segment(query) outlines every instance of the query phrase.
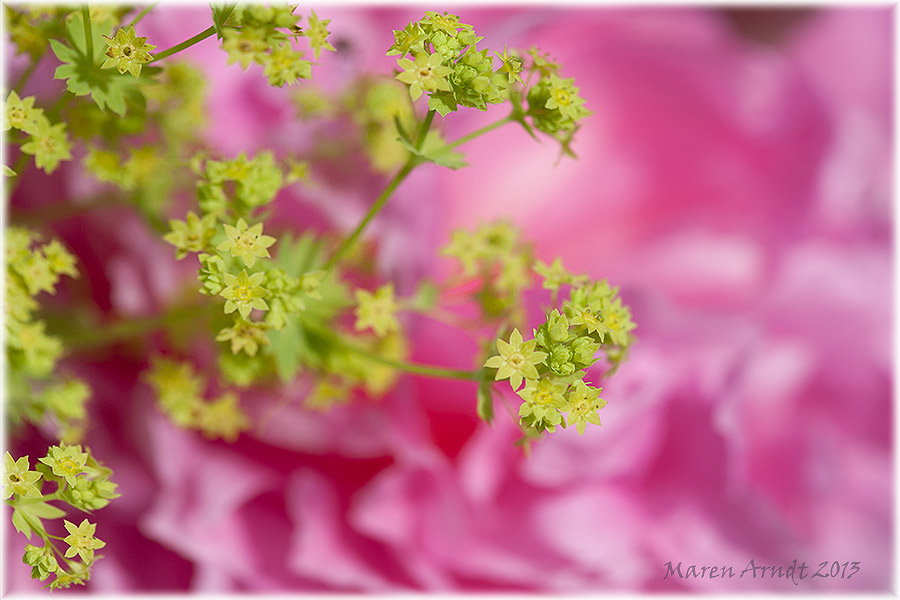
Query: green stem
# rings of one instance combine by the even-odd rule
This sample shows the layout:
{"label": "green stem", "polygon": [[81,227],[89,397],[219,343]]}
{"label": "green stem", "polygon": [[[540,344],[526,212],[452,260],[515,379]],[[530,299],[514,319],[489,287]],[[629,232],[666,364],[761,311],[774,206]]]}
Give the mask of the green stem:
{"label": "green stem", "polygon": [[481,369],[473,371],[450,369],[417,363],[413,363],[391,359],[345,341],[341,339],[341,344],[348,349],[369,359],[398,369],[410,373],[431,377],[445,379],[460,379],[465,380],[480,381],[481,377]]}
{"label": "green stem", "polygon": [[452,142],[447,144],[447,148],[454,148],[467,142],[477,137],[495,129],[507,123],[513,122],[514,120],[511,115],[506,117],[474,131]]}
{"label": "green stem", "polygon": [[51,122],[55,122],[64,107],[71,99],[75,97],[73,93],[67,90],[66,90],[55,104],[47,111],[46,116]]}
{"label": "green stem", "polygon": [[204,40],[209,37],[213,36],[216,32],[215,26],[210,26],[210,27],[190,38],[176,45],[157,54],[150,63],[153,63],[168,57],[184,50]]}
{"label": "green stem", "polygon": [[365,216],[352,233],[346,238],[339,248],[331,257],[324,266],[325,271],[331,270],[335,264],[349,249],[354,244],[368,224],[383,207],[392,194],[400,184],[409,174],[418,162],[418,157],[412,156],[395,175],[378,197]]}
{"label": "green stem", "polygon": [[345,349],[358,354],[376,362],[410,373],[431,377],[447,379],[457,379],[479,381],[481,377],[481,369],[472,371],[449,369],[441,367],[397,360],[386,357],[348,340],[334,331],[308,319],[303,319],[303,326],[308,329],[324,337]]}
{"label": "green stem", "polygon": [[[407,161],[393,177],[375,201],[360,223],[323,267],[326,272],[331,270],[339,259],[352,247],[370,221],[377,215],[397,188],[421,160],[419,156],[411,156]],[[435,111],[430,109],[419,130],[416,141],[416,148],[420,149],[434,118]]]}
{"label": "green stem", "polygon": [[143,9],[126,27],[132,27],[138,24],[142,18],[148,14],[150,10],[152,10],[159,2],[154,2]]}
{"label": "green stem", "polygon": [[90,8],[85,4],[82,8],[82,14],[86,47],[86,57],[92,64],[94,55],[93,48],[92,26],[90,15]]}
{"label": "green stem", "polygon": [[64,342],[68,349],[80,349],[100,347],[119,341],[140,336],[185,321],[194,321],[205,316],[220,312],[222,308],[214,303],[206,306],[191,305],[175,308],[163,314],[141,319],[134,319],[115,323],[106,327],[90,326],[86,324],[79,326],[71,336],[65,335],[72,332],[61,332],[66,337],[72,337]]}

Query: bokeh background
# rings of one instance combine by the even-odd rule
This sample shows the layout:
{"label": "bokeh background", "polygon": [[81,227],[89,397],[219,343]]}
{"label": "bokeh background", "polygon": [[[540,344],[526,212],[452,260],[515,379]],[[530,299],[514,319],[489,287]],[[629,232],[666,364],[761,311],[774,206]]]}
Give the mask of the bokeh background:
{"label": "bokeh background", "polygon": [[[435,254],[454,229],[501,217],[518,224],[546,262],[558,255],[571,270],[609,278],[632,308],[638,338],[628,362],[604,386],[603,427],[561,431],[536,444],[529,459],[514,444],[519,430],[502,410],[491,428],[477,420],[473,385],[406,377],[379,403],[362,398],[323,415],[301,408],[302,386],[250,391],[241,400],[260,425],[230,445],[177,429],[156,410],[150,388],[140,380],[155,340],[73,355],[62,364],[94,386],[87,445],[114,470],[122,497],[95,515],[106,548],[87,589],[96,592],[452,591],[883,592],[891,588],[893,557],[892,383],[893,7],[777,9],[538,7],[491,9],[462,6],[453,8],[494,49],[539,46],[560,62],[593,112],[573,144],[579,160],[558,160],[558,148],[509,125],[464,147],[470,166],[458,171],[422,167],[406,182],[369,232],[380,248],[378,270],[407,289],[422,276],[441,277],[452,265]],[[69,163],[50,179],[30,173],[11,201],[7,222],[38,211],[82,261],[83,277],[71,287],[115,320],[143,317],[162,311],[191,283],[192,274],[131,210],[119,208],[67,217],[63,207],[89,185],[78,163]],[[271,148],[284,155],[311,136],[285,90],[268,88],[259,67],[242,73],[210,39],[176,57],[201,66],[208,75],[208,142],[225,156]],[[396,30],[435,7],[321,7],[339,52],[323,56],[314,83],[335,90],[362,70],[389,74],[395,63],[383,55]],[[352,158],[326,172],[313,190],[293,186],[277,199],[276,228],[352,227],[385,181]],[[757,565],[859,561],[860,571],[850,579],[663,579],[666,562],[744,568],[752,558]],[[476,347],[466,335],[430,321],[410,320],[414,359],[469,369]],[[208,8],[159,6],[137,31],[165,49],[210,25]],[[17,533],[7,528],[5,590],[33,590]],[[451,115],[444,124],[450,139],[501,116],[503,110]],[[51,439],[32,429],[8,441],[15,452],[41,456]],[[13,81],[20,63],[9,61],[6,75]]]}

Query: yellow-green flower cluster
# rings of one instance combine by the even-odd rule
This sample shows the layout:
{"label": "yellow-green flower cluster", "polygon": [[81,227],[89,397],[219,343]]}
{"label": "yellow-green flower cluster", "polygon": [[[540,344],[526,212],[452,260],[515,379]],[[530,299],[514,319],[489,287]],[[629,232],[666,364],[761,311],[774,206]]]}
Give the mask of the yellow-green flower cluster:
{"label": "yellow-green flower cluster", "polygon": [[45,333],[45,322],[35,319],[33,313],[39,307],[35,297],[42,292],[54,293],[61,275],[76,277],[75,259],[57,239],[42,245],[37,234],[21,227],[8,227],[5,241],[6,271],[6,288],[5,317],[7,358],[12,368],[21,370],[29,376],[41,378],[48,376],[53,370],[63,349],[59,341]]}
{"label": "yellow-green flower cluster", "polygon": [[451,242],[439,251],[460,261],[464,277],[478,277],[482,283],[475,295],[485,315],[492,318],[509,313],[517,316],[521,303],[521,294],[532,284],[532,245],[522,241],[519,231],[507,221],[483,225],[474,231],[456,230],[451,233]]}
{"label": "yellow-green flower cluster", "polygon": [[240,408],[238,397],[232,392],[224,392],[214,399],[208,401],[203,394],[207,385],[206,381],[187,363],[164,358],[157,358],[152,365],[145,379],[155,390],[160,408],[177,425],[185,429],[199,430],[205,437],[213,439],[220,438],[230,442],[236,440],[239,434],[249,427],[249,420]]}
{"label": "yellow-green flower cluster", "polygon": [[250,159],[243,152],[233,159],[221,161],[209,159],[204,161],[203,157],[198,157],[196,170],[203,178],[197,185],[197,193],[200,207],[203,212],[214,214],[220,218],[229,211],[234,211],[240,216],[249,216],[249,212],[272,201],[284,184],[284,175],[276,163],[273,152],[265,151]]}
{"label": "yellow-green flower cluster", "polygon": [[304,58],[304,52],[291,43],[301,37],[306,37],[317,61],[322,50],[336,50],[327,40],[329,33],[326,27],[331,20],[320,20],[313,10],[308,19],[308,27],[302,29],[297,23],[299,16],[292,13],[295,7],[285,5],[269,6],[249,4],[245,5],[238,4],[234,9],[223,32],[223,47],[229,55],[228,64],[238,62],[245,71],[253,63],[261,65],[271,86],[280,87],[293,84],[302,79],[309,79],[312,75],[312,63]]}
{"label": "yellow-green flower cluster", "polygon": [[429,97],[429,107],[444,116],[462,106],[486,110],[488,105],[500,103],[508,99],[509,75],[515,68],[512,62],[502,57],[501,70],[496,70],[488,49],[478,50],[477,43],[482,39],[476,35],[472,26],[461,22],[457,15],[427,11],[422,19],[408,24],[404,29],[394,31],[394,42],[387,52],[387,56],[398,56],[397,62],[401,72],[395,77],[409,86],[410,97],[414,100],[426,92]]}
{"label": "yellow-green flower cluster", "polygon": [[71,148],[66,131],[66,123],[52,124],[45,115],[43,109],[34,106],[35,99],[32,95],[21,99],[14,90],[9,93],[4,106],[2,130],[16,129],[30,136],[21,144],[21,151],[34,157],[35,165],[49,174],[55,171],[61,161],[72,159]]}
{"label": "yellow-green flower cluster", "polygon": [[519,411],[520,425],[535,432],[552,431],[558,426],[574,423],[580,435],[588,423],[600,425],[597,411],[607,403],[599,397],[600,389],[583,381],[587,370],[601,359],[599,355],[602,349],[608,364],[607,375],[611,374],[625,355],[634,338],[631,332],[635,327],[627,306],[623,305],[617,289],[610,287],[606,280],[589,282],[585,276],[575,276],[565,270],[560,260],[556,260],[551,266],[538,262],[536,269],[544,278],[544,286],[558,293],[561,284],[572,286],[568,300],[563,303],[563,312],[553,309],[547,313],[545,321],[535,330],[533,339],[525,341],[517,329],[513,330],[508,343],[501,339],[496,342],[498,354],[488,359],[484,367],[496,369],[495,380],[509,379],[511,386],[523,400]]}
{"label": "yellow-green flower cluster", "polygon": [[87,419],[85,404],[91,394],[88,386],[78,379],[54,374],[57,363],[63,352],[62,342],[46,332],[47,324],[33,316],[39,307],[37,296],[44,292],[54,294],[61,275],[78,276],[74,258],[56,238],[42,245],[36,233],[22,227],[8,227],[5,240],[6,278],[5,320],[7,368],[7,414],[13,423],[25,420],[37,425],[50,425],[58,429],[60,439],[76,443],[81,436]]}
{"label": "yellow-green flower cluster", "polygon": [[49,46],[49,39],[63,34],[62,22],[72,8],[39,3],[37,4],[20,4],[14,7],[4,3],[3,8],[6,16],[4,27],[11,41],[15,44],[17,53],[27,53],[33,61],[37,61],[45,53]]}
{"label": "yellow-green flower cluster", "polygon": [[532,78],[536,77],[537,81],[527,89],[526,98],[528,107],[525,113],[535,128],[555,138],[562,143],[564,151],[571,154],[568,145],[579,126],[579,121],[593,113],[584,106],[585,100],[578,95],[579,88],[574,85],[574,78],[562,78],[559,74],[560,65],[550,60],[535,47],[529,51],[531,62],[529,69],[529,77],[526,83],[530,84]]}
{"label": "yellow-green flower cluster", "polygon": [[[93,552],[106,544],[95,537],[96,526],[85,519],[77,526],[65,519],[62,523],[69,534],[65,539],[49,535],[43,524],[43,519],[59,519],[66,515],[66,511],[48,503],[53,500],[63,502],[81,511],[90,511],[102,508],[121,495],[114,492],[117,485],[110,481],[111,471],[93,458],[89,451],[78,445],[62,445],[49,447],[47,455],[39,460],[35,471],[30,470],[28,456],[15,459],[7,451],[3,457],[4,473],[4,497],[12,508],[12,523],[16,529],[30,539],[33,532],[45,541],[44,546],[26,545],[22,560],[24,564],[32,567],[32,578],[44,581],[52,574],[56,579],[49,585],[52,589],[83,583],[90,577],[90,567],[97,558]],[[51,537],[60,540],[69,546],[64,555],[67,570],[60,565],[56,557],[64,554],[54,547]],[[43,493],[41,489],[46,481],[57,485],[53,493]],[[71,561],[77,555],[82,562]]]}

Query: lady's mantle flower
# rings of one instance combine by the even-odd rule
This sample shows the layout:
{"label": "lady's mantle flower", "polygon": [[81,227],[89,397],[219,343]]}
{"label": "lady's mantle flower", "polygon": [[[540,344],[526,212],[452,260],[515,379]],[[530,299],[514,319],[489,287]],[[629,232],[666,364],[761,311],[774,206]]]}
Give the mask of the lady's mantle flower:
{"label": "lady's mantle flower", "polygon": [[617,297],[613,300],[604,302],[601,310],[601,314],[607,330],[611,342],[617,345],[624,347],[629,345],[632,338],[630,332],[636,327],[631,318],[630,308],[622,304],[621,299]]}
{"label": "lady's mantle flower", "polygon": [[204,250],[215,232],[215,217],[211,214],[205,215],[201,218],[190,210],[186,217],[186,221],[170,220],[169,224],[171,231],[162,238],[177,248],[176,258],[180,260],[189,253],[196,253]]}
{"label": "lady's mantle flower", "polygon": [[507,48],[505,46],[503,54],[495,53],[501,59],[502,63],[501,67],[497,69],[497,73],[506,73],[508,77],[508,83],[512,84],[517,81],[524,84],[524,82],[520,74],[523,69],[523,63],[521,59],[514,54],[510,55]]}
{"label": "lady's mantle flower", "polygon": [[247,319],[252,309],[268,310],[268,305],[263,298],[268,294],[267,290],[260,285],[265,277],[265,273],[259,272],[249,276],[245,269],[236,277],[229,273],[224,273],[225,288],[219,294],[227,300],[224,307],[225,314],[229,314],[237,310],[243,319]]}
{"label": "lady's mantle flower", "polygon": [[41,493],[35,484],[42,476],[39,472],[29,470],[29,463],[28,456],[21,457],[17,460],[13,459],[9,452],[6,452],[3,459],[4,467],[4,487],[3,498],[5,499],[10,497],[14,494],[21,497],[40,497]]}
{"label": "lady's mantle flower", "polygon": [[250,357],[255,356],[260,346],[269,344],[270,340],[266,334],[264,325],[242,319],[237,319],[232,327],[222,329],[216,336],[216,341],[230,341],[232,353],[236,355],[243,349]]}
{"label": "lady's mantle flower", "polygon": [[6,103],[1,130],[5,131],[11,128],[18,129],[27,133],[32,133],[35,129],[38,120],[43,114],[42,110],[34,107],[35,97],[31,96],[21,99],[14,90],[9,93]]}
{"label": "lady's mantle flower", "polygon": [[532,340],[524,342],[521,334],[518,329],[514,329],[508,343],[502,340],[497,340],[497,347],[499,354],[488,359],[484,366],[497,369],[495,380],[509,378],[513,390],[517,390],[520,386],[523,379],[537,379],[539,375],[535,366],[543,361],[547,356],[545,352],[535,351],[536,341]]}
{"label": "lady's mantle flower", "polygon": [[608,402],[599,398],[600,388],[595,388],[585,384],[583,380],[577,380],[570,389],[568,395],[568,417],[570,423],[574,422],[579,435],[583,435],[587,422],[599,426],[601,425],[597,411],[605,406]]}
{"label": "lady's mantle flower", "polygon": [[426,36],[417,22],[411,22],[402,30],[393,30],[395,42],[388,50],[386,56],[413,54],[422,51],[422,42]]}
{"label": "lady's mantle flower", "polygon": [[418,55],[414,61],[404,58],[397,59],[398,65],[404,70],[395,77],[400,81],[410,85],[410,95],[413,100],[419,99],[423,91],[432,91],[439,90],[450,91],[450,85],[446,78],[454,70],[442,64],[442,56],[438,53],[427,55],[423,53]]}
{"label": "lady's mantle flower", "polygon": [[355,294],[357,302],[355,329],[362,330],[371,327],[376,334],[381,337],[392,331],[399,331],[399,322],[395,314],[398,306],[394,299],[394,293],[393,284],[390,283],[382,286],[373,294],[365,290],[356,290]]}
{"label": "lady's mantle flower", "polygon": [[269,84],[275,87],[281,87],[286,84],[291,85],[296,83],[298,79],[311,79],[312,71],[311,63],[302,58],[304,53],[292,50],[289,43],[283,43],[273,49],[271,53],[265,59],[264,73],[268,79]]}
{"label": "lady's mantle flower", "polygon": [[264,30],[252,27],[244,27],[239,30],[231,28],[225,28],[223,39],[223,47],[228,55],[227,65],[236,62],[241,64],[242,70],[246,70],[253,61],[261,64],[265,61],[268,44],[266,43]]}
{"label": "lady's mantle flower", "polygon": [[32,578],[41,580],[42,581],[48,578],[50,574],[56,572],[59,568],[58,563],[49,545],[37,546],[26,544],[22,562],[27,565],[32,566]]}
{"label": "lady's mantle flower", "polygon": [[52,473],[57,476],[63,477],[70,486],[74,486],[76,481],[76,477],[85,470],[84,468],[88,458],[88,454],[81,451],[81,445],[76,445],[68,446],[65,445],[61,446],[51,446],[46,457],[39,459],[39,461],[51,467]]}
{"label": "lady's mantle flower", "polygon": [[336,49],[326,40],[330,32],[325,27],[330,23],[330,19],[323,20],[319,20],[314,10],[308,18],[309,26],[303,33],[309,40],[310,45],[313,49],[315,58],[318,60],[322,49],[333,51]]}
{"label": "lady's mantle flower", "polygon": [[107,544],[93,536],[96,529],[96,524],[89,523],[85,518],[80,525],[76,526],[67,520],[64,520],[64,525],[69,534],[64,540],[70,547],[66,550],[65,557],[70,558],[77,554],[87,566],[94,560],[94,550],[102,548]]}
{"label": "lady's mantle flower", "polygon": [[549,89],[550,98],[546,101],[545,108],[550,109],[557,109],[563,116],[575,121],[589,114],[588,110],[583,108],[584,100],[578,96],[579,88],[573,86],[574,78],[563,79],[554,74],[550,76]]}
{"label": "lady's mantle flower", "polygon": [[61,161],[71,159],[70,145],[66,133],[66,123],[59,123],[52,125],[46,117],[38,119],[31,133],[31,138],[20,147],[23,153],[33,155],[37,167],[42,169],[48,174],[52,173]]}
{"label": "lady's mantle flower", "polygon": [[139,77],[143,64],[151,62],[154,58],[148,53],[157,46],[147,44],[147,37],[136,37],[134,26],[118,29],[112,38],[105,36],[105,42],[109,47],[106,52],[107,58],[100,68],[116,67],[121,75],[127,71],[135,77]]}
{"label": "lady's mantle flower", "polygon": [[525,401],[519,408],[519,417],[539,422],[546,428],[551,429],[562,422],[562,417],[558,410],[565,406],[566,402],[565,394],[570,378],[545,377],[538,380],[531,379],[526,380],[525,387],[517,392]]}
{"label": "lady's mantle flower", "polygon": [[260,222],[250,228],[242,218],[237,221],[236,226],[224,225],[225,231],[228,239],[218,246],[218,250],[229,251],[233,256],[241,258],[248,268],[253,266],[257,257],[262,258],[271,257],[267,249],[277,241],[274,237],[262,234],[263,226]]}
{"label": "lady's mantle flower", "polygon": [[239,407],[237,395],[229,392],[212,402],[203,403],[198,415],[197,426],[205,437],[213,439],[220,438],[230,442],[236,440],[240,432],[246,430],[249,425],[249,420]]}
{"label": "lady's mantle flower", "polygon": [[535,264],[534,269],[543,279],[543,288],[556,291],[564,284],[575,285],[581,285],[587,282],[587,276],[576,276],[567,271],[564,267],[560,258],[556,257],[550,266],[540,260]]}

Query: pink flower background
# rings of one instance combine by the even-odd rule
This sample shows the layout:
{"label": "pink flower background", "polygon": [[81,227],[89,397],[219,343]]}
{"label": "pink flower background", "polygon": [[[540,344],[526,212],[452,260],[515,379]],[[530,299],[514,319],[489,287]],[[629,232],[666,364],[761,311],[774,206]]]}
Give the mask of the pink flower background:
{"label": "pink flower background", "polygon": [[[891,8],[831,8],[798,13],[651,8],[457,8],[492,49],[538,46],[560,61],[593,112],[573,144],[580,159],[557,161],[558,147],[510,125],[463,146],[470,166],[456,172],[428,166],[414,173],[367,233],[380,244],[379,270],[406,292],[423,276],[444,277],[453,265],[435,254],[452,229],[508,217],[535,243],[538,257],[619,285],[638,325],[638,341],[618,374],[604,383],[603,427],[559,432],[536,444],[529,459],[514,444],[519,430],[500,402],[493,427],[476,419],[474,385],[406,376],[382,401],[359,398],[324,415],[302,408],[303,386],[253,390],[241,397],[256,426],[233,444],[207,441],[166,421],[141,377],[155,341],[73,356],[62,367],[88,379],[94,389],[87,445],[114,470],[122,497],[94,515],[106,547],[88,586],[95,592],[478,591],[843,592],[888,591],[892,572],[892,135]],[[53,230],[79,255],[84,276],[65,291],[87,295],[112,320],[154,314],[174,302],[195,275],[131,210],[112,209],[57,221]],[[309,124],[297,120],[286,89],[268,88],[259,67],[243,72],[210,39],[180,55],[208,73],[209,143],[226,157],[270,147],[282,154],[310,143]],[[335,89],[359,71],[391,72],[391,34],[425,10],[320,7],[342,52],[325,56],[314,70],[315,83]],[[352,229],[384,182],[349,161],[313,190],[295,186],[280,194],[272,223],[282,231],[316,225]],[[780,565],[859,562],[859,573],[847,579],[665,579],[665,562],[744,568],[752,558],[757,565]],[[414,360],[470,369],[477,347],[466,334],[425,319],[408,320]],[[77,164],[51,178],[32,176],[12,199],[11,215],[69,201],[88,185]],[[210,25],[208,9],[163,7],[143,20],[138,32],[165,49]],[[21,538],[7,527],[6,591],[36,590],[21,562]],[[451,139],[503,115],[506,108],[450,115],[444,125]],[[11,441],[13,449],[39,457],[50,441],[34,429]],[[528,297],[533,327],[544,295]]]}

